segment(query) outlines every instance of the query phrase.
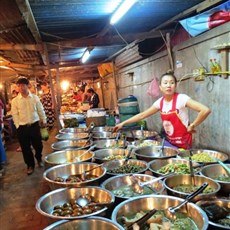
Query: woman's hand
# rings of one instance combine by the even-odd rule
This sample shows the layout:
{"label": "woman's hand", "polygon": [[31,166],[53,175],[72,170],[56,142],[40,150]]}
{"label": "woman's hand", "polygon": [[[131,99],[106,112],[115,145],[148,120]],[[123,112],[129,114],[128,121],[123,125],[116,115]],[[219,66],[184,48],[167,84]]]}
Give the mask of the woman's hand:
{"label": "woman's hand", "polygon": [[187,128],[187,132],[194,133],[196,133],[196,130],[194,130],[195,126],[192,124],[190,124]]}
{"label": "woman's hand", "polygon": [[123,124],[121,123],[119,124],[118,124],[114,127],[113,132],[113,133],[119,131],[123,126]]}

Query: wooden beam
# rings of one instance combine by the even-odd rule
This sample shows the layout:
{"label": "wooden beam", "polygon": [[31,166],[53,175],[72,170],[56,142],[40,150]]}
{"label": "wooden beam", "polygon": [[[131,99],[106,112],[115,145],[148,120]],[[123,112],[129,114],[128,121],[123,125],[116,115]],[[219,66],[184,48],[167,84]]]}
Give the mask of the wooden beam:
{"label": "wooden beam", "polygon": [[0,50],[25,50],[34,51],[43,52],[43,45],[37,44],[16,44],[8,43],[2,44],[1,42],[0,46]]}
{"label": "wooden beam", "polygon": [[199,13],[200,12],[212,7],[217,4],[224,2],[223,0],[207,0],[203,2],[202,2],[198,7],[196,11]]}
{"label": "wooden beam", "polygon": [[[54,44],[58,47],[63,46],[67,48],[87,47],[92,46],[106,46],[113,45],[113,46],[117,44],[118,45],[124,45],[124,43],[119,36],[107,36],[103,37],[100,37],[84,39],[76,39],[65,41],[61,41],[54,43],[50,44],[49,47],[53,46]],[[134,40],[139,39],[141,40],[149,38],[156,38],[161,37],[161,35],[159,31],[154,31],[152,32],[139,33],[133,34],[129,34],[123,35],[124,40],[128,41],[126,42],[131,42]],[[170,30],[161,30],[162,34],[167,34],[165,33],[170,32]]]}

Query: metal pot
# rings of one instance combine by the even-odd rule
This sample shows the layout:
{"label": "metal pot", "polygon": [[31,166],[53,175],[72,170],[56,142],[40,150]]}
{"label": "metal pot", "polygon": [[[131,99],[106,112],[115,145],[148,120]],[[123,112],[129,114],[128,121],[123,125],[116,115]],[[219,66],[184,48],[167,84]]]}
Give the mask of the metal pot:
{"label": "metal pot", "polygon": [[90,147],[90,145],[91,147],[93,143],[94,142],[90,141],[84,139],[82,140],[65,140],[56,142],[51,145],[51,148],[55,150],[55,151],[67,149],[86,149]]}
{"label": "metal pot", "polygon": [[102,166],[95,169],[91,172],[91,175],[94,175],[96,178],[79,182],[67,182],[69,183],[56,181],[57,177],[60,177],[66,179],[68,176],[73,175],[78,175],[83,173],[87,170],[91,169],[99,165],[95,163],[81,162],[83,163],[76,163],[61,165],[55,166],[48,169],[43,173],[43,178],[47,181],[50,188],[52,190],[59,188],[68,187],[78,187],[94,185],[98,186],[105,175],[106,173],[106,168]]}
{"label": "metal pot", "polygon": [[107,139],[105,140],[97,140],[92,143],[96,145],[95,149],[96,148],[97,149],[102,149],[109,148],[113,149],[118,148],[126,148],[128,146],[128,142],[123,140],[118,140],[118,142],[115,141],[115,139]]}
{"label": "metal pot", "polygon": [[92,137],[93,137],[94,140],[109,139],[115,139],[116,137],[116,133],[101,131],[103,132],[94,132]]}
{"label": "metal pot", "polygon": [[[153,209],[161,210],[165,210],[169,207],[175,206],[179,204],[183,201],[183,199],[175,197],[162,195],[147,195],[145,196],[131,198],[117,205],[112,213],[112,220],[120,224],[122,215],[123,216],[128,216],[131,214],[136,214],[137,212],[144,211],[149,211]],[[186,206],[183,206],[180,210],[180,212],[186,213],[189,217],[191,217],[200,230],[204,230],[208,229],[208,218],[204,211],[201,208],[194,204],[189,202]]]}
{"label": "metal pot", "polygon": [[213,197],[218,193],[220,189],[220,185],[212,179],[197,175],[194,176],[194,182],[192,179],[191,175],[187,174],[179,174],[181,175],[176,174],[178,175],[173,175],[169,177],[164,180],[164,185],[166,189],[168,194],[171,195],[183,198],[185,198],[190,193],[182,192],[178,191],[174,189],[175,186],[182,185],[193,185],[193,182],[195,186],[200,186],[204,183],[206,182],[208,183],[208,187],[212,188],[215,191],[211,192],[198,194],[192,201],[195,202],[202,199],[206,199],[212,197]]}
{"label": "metal pot", "polygon": [[68,219],[72,220],[76,219],[80,219],[92,216],[99,215],[105,215],[105,212],[109,209],[106,206],[99,210],[92,213],[79,215],[80,216],[56,216],[52,214],[53,210],[56,205],[62,205],[65,203],[71,203],[71,201],[75,201],[79,196],[83,195],[87,195],[91,196],[99,203],[111,203],[111,205],[114,203],[115,199],[114,195],[110,192],[109,191],[102,188],[93,186],[88,186],[90,187],[72,188],[65,188],[57,189],[53,191],[49,192],[41,197],[40,197],[36,203],[36,208],[39,213],[47,217],[57,219],[63,219],[61,220]]}
{"label": "metal pot", "polygon": [[[227,174],[225,169],[219,164],[210,164],[205,166],[201,169],[200,174],[205,177],[210,178],[214,180],[219,183],[221,187],[220,192],[226,194],[230,195],[230,182],[226,182],[215,179],[219,176],[221,176],[225,175],[229,177],[229,175]],[[227,167],[230,167],[230,164],[226,164]]]}
{"label": "metal pot", "polygon": [[44,229],[45,230],[70,229],[83,229],[92,230],[97,229],[108,230],[106,229],[113,230],[124,230],[124,228],[120,225],[109,219],[103,217],[99,217],[95,216],[93,217],[89,217],[86,219],[79,219],[70,221],[66,220],[57,221]]}
{"label": "metal pot", "polygon": [[82,133],[78,132],[80,133],[76,132],[78,133],[62,133],[55,136],[56,139],[60,141],[61,140],[73,140],[71,141],[75,140],[86,139],[90,136],[89,135],[88,133]]}
{"label": "metal pot", "polygon": [[60,130],[59,129],[59,133],[79,133],[88,132],[88,128],[81,128],[77,127],[79,128],[64,128]]}
{"label": "metal pot", "polygon": [[[46,169],[56,165],[67,164],[76,162],[76,160],[75,158],[79,156],[88,150],[82,149],[65,149],[67,150],[58,151],[51,153],[45,156],[44,160]],[[80,162],[90,162],[94,156],[94,152],[90,151],[89,152],[83,155],[80,160],[82,161]]]}
{"label": "metal pot", "polygon": [[168,147],[165,146],[161,152],[161,150],[162,146],[158,145],[154,146],[154,145],[150,146],[149,146],[138,148],[134,150],[134,154],[136,155],[137,159],[144,160],[148,162],[153,160],[156,159],[165,159],[169,158],[176,157],[179,152],[178,150],[174,148]]}

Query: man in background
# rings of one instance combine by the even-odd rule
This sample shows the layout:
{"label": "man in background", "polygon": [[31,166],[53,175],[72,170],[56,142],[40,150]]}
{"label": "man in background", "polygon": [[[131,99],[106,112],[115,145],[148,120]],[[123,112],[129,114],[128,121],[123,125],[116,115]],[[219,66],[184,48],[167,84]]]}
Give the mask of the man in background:
{"label": "man in background", "polygon": [[39,167],[43,167],[42,156],[43,145],[40,130],[40,125],[45,128],[46,124],[46,116],[41,102],[38,96],[30,92],[29,87],[29,81],[26,77],[22,77],[18,79],[17,83],[19,94],[12,101],[12,108],[11,108],[13,120],[16,127],[18,139],[22,150],[24,161],[27,166],[27,174],[30,175],[34,172],[35,165],[35,161],[33,152],[31,146],[35,149],[35,157],[37,161]]}

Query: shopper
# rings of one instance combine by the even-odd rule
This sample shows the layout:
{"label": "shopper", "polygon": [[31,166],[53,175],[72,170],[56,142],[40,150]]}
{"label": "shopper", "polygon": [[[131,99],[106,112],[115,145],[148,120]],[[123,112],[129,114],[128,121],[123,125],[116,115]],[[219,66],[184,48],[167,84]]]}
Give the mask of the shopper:
{"label": "shopper", "polygon": [[50,130],[53,128],[55,119],[54,107],[54,103],[53,99],[49,86],[47,82],[41,82],[41,89],[43,93],[40,100],[44,108],[47,119],[47,129]]}
{"label": "shopper", "polygon": [[[188,95],[176,93],[177,80],[172,71],[168,71],[160,77],[160,89],[163,95],[163,96],[153,103],[151,107],[144,111],[127,120],[122,122],[116,126],[115,125],[114,131],[120,130],[124,125],[136,122],[146,118],[158,112],[160,112],[163,125],[166,135],[168,141],[173,145],[179,148],[187,149],[192,147],[192,133],[195,132],[195,128],[203,122],[211,112],[209,108],[202,104],[192,99]],[[199,113],[198,114],[194,121],[190,123],[188,113],[188,108],[189,108]]]}
{"label": "shopper", "polygon": [[3,166],[4,162],[5,164],[7,159],[6,155],[5,148],[3,144],[2,137],[3,120],[4,112],[4,107],[5,107],[3,102],[2,101],[0,96],[0,177],[2,177],[4,171]]}
{"label": "shopper", "polygon": [[31,93],[29,89],[29,81],[26,77],[22,77],[17,80],[17,84],[19,91],[19,95],[12,100],[12,112],[13,120],[17,130],[17,134],[18,138],[22,151],[24,161],[27,166],[27,174],[30,175],[34,172],[35,165],[35,161],[33,152],[30,146],[32,146],[35,151],[35,157],[37,161],[39,167],[43,167],[42,157],[42,153],[43,147],[40,130],[40,126],[45,128],[46,124],[46,117],[44,109],[40,100],[36,95]]}
{"label": "shopper", "polygon": [[88,97],[89,95],[89,100],[90,108],[98,108],[99,101],[99,97],[97,93],[91,88],[90,87],[87,91]]}

